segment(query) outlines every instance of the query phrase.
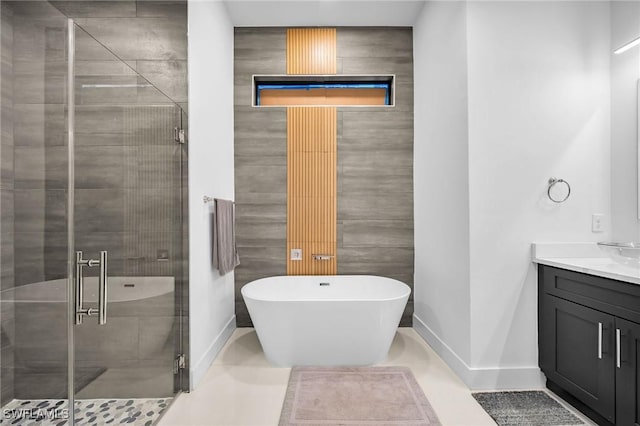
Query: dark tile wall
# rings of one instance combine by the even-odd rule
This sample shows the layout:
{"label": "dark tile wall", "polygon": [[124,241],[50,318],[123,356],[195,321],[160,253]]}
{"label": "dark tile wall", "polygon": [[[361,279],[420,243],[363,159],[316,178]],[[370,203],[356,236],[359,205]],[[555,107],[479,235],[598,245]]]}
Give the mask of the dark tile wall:
{"label": "dark tile wall", "polygon": [[[15,286],[14,265],[14,192],[13,169],[14,132],[13,113],[13,10],[9,4],[1,1],[0,9],[0,184],[0,290],[8,290]],[[0,405],[3,405],[14,398],[14,342],[12,338],[15,334],[14,304],[12,300],[5,301],[0,299]]]}
{"label": "dark tile wall", "polygon": [[[397,278],[413,287],[413,55],[412,30],[408,28],[337,28],[338,74],[396,74],[396,108],[338,108],[338,274],[370,274]],[[250,326],[251,322],[240,293],[242,286],[255,279],[286,273],[286,108],[251,108],[251,74],[286,74],[286,28],[236,28],[235,33],[235,184],[237,237],[241,264],[236,270],[236,313],[238,326]],[[401,322],[401,326],[410,326],[414,303],[411,296]]]}
{"label": "dark tile wall", "polygon": [[[179,121],[179,112],[171,102],[186,102],[186,2],[90,2],[53,2],[59,8],[77,19],[78,25],[96,32],[90,35],[81,29],[76,32],[76,205],[78,246],[89,246],[89,255],[96,255],[99,246],[113,250],[114,256],[125,260],[110,266],[115,273],[167,274],[169,263],[157,263],[158,247],[176,252],[183,236],[172,231],[180,217],[173,207],[178,202],[180,165],[175,146],[169,142],[160,147],[156,141],[172,139],[173,128]],[[19,213],[15,226],[17,244],[16,285],[63,277],[65,270],[66,218],[67,155],[65,126],[66,108],[64,103],[66,86],[65,17],[45,2],[15,2],[14,49],[14,70],[16,83],[22,89],[14,93],[13,108],[15,118],[15,209]],[[136,74],[129,66],[147,72],[150,81],[163,87],[158,90]],[[125,55],[127,65],[121,61],[110,51]],[[165,25],[169,13],[174,13],[171,25]],[[105,31],[104,27],[118,27],[118,31]],[[126,10],[128,22],[119,18]],[[144,39],[144,43],[131,43],[132,39]],[[95,85],[113,85],[112,89]]]}
{"label": "dark tile wall", "polygon": [[[110,251],[109,273],[113,276],[175,276],[181,286],[187,286],[185,259],[180,257],[188,235],[181,221],[183,177],[187,169],[186,156],[173,141],[173,127],[180,124],[181,113],[172,101],[187,105],[186,1],[160,2],[112,2],[78,1],[49,3],[44,1],[3,2],[2,49],[2,177],[0,217],[2,228],[2,289],[66,277],[67,240],[66,217],[67,188],[66,79],[66,18],[60,11],[77,18],[78,24],[96,34],[76,30],[76,169],[76,247],[85,251],[85,257],[97,257],[99,249]],[[3,303],[0,312],[2,319],[2,403],[11,385],[10,398],[64,397],[66,366],[66,322],[55,321],[61,303]],[[158,349],[158,359],[142,360],[135,354],[110,350],[131,343],[132,335],[144,346],[146,337],[156,333],[154,326],[173,319],[183,295],[169,294],[170,310],[112,319],[106,348],[84,354],[78,375],[80,388],[95,378],[99,370],[135,365],[140,374],[165,375],[171,370],[174,343]],[[97,331],[86,327],[77,337],[78,345],[97,348],[103,340]],[[57,341],[47,343],[25,328],[34,317],[46,326],[47,335]],[[165,394],[174,386],[170,374],[167,389],[156,391]],[[122,55],[128,61],[124,64],[112,52]],[[146,76],[148,81],[136,75],[134,69]],[[96,275],[96,270],[88,270],[85,276]],[[150,392],[155,382],[145,384]],[[91,396],[103,392],[94,388]]]}
{"label": "dark tile wall", "polygon": [[[3,294],[3,305],[12,300],[15,323],[11,337],[13,354],[14,398],[26,397],[25,384],[30,382],[33,389],[47,389],[48,382],[21,354],[25,347],[41,345],[39,363],[46,365],[57,375],[50,383],[60,387],[63,397],[66,384],[66,337],[67,329],[64,312],[52,319],[43,318],[39,311],[55,305],[45,298],[33,306],[23,303],[20,291],[29,283],[65,277],[67,254],[66,221],[67,152],[65,119],[66,115],[65,94],[67,70],[66,63],[66,17],[45,1],[7,3],[13,10],[13,65],[14,85],[12,103],[14,152],[10,160],[13,164],[14,198],[14,217],[13,228],[15,239],[13,254],[15,267],[15,286],[13,291]],[[58,336],[61,343],[47,345],[49,341],[24,329],[24,319],[40,321],[40,332],[48,336]]]}
{"label": "dark tile wall", "polygon": [[13,161],[14,165],[15,246],[14,250],[16,286],[51,279],[63,278],[66,273],[66,191],[67,183],[66,114],[65,93],[67,72],[66,59],[66,18],[52,6],[43,1],[28,2],[10,2],[14,10],[13,50],[14,89],[13,93],[14,145]]}
{"label": "dark tile wall", "polygon": [[[339,28],[337,34],[338,72],[346,74],[396,74],[395,108],[338,108],[339,131],[338,142],[338,274],[369,274],[390,277],[404,282],[413,288],[414,258],[413,229],[413,36],[411,28]],[[413,292],[401,320],[401,326],[412,326]]]}
{"label": "dark tile wall", "polygon": [[[55,2],[53,3],[70,16],[76,19],[76,23],[107,47],[110,51],[123,60],[162,92],[186,109],[187,97],[187,0],[166,1],[132,0],[114,2],[79,1]],[[99,55],[94,52],[86,59],[98,59]]]}
{"label": "dark tile wall", "polygon": [[286,239],[287,161],[286,108],[251,108],[251,79],[253,74],[286,74],[286,28],[235,28],[234,50],[235,188],[237,244],[241,263],[235,270],[236,310],[237,325],[241,327],[251,326],[251,321],[240,292],[243,285],[258,278],[277,275],[286,275]]}

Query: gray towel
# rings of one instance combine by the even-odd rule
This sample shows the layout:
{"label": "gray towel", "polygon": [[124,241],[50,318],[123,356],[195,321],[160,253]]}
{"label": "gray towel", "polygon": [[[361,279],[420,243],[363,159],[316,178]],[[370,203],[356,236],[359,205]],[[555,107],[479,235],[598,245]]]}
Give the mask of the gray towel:
{"label": "gray towel", "polygon": [[234,203],[228,200],[214,199],[214,205],[212,246],[213,244],[213,266],[218,269],[222,276],[233,270],[240,263],[235,240],[235,230]]}

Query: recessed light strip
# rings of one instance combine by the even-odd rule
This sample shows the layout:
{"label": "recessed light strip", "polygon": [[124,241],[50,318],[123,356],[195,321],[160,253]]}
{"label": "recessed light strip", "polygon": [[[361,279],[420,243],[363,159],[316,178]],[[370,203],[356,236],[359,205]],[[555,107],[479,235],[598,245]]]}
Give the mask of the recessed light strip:
{"label": "recessed light strip", "polygon": [[614,51],[614,54],[620,54],[640,44],[640,37],[637,38],[631,41],[620,47]]}

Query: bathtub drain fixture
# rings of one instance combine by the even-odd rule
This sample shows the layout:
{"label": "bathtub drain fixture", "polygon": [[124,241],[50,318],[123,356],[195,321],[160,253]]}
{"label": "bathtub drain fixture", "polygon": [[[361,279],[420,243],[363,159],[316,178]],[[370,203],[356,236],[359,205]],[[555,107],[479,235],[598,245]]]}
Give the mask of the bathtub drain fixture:
{"label": "bathtub drain fixture", "polygon": [[324,282],[319,283],[320,286],[330,286],[330,283]]}

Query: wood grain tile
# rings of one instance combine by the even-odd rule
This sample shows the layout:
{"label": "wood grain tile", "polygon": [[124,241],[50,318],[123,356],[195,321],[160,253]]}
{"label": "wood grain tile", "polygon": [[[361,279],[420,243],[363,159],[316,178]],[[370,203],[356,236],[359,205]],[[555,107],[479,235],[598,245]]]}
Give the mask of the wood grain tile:
{"label": "wood grain tile", "polygon": [[413,247],[413,225],[412,221],[372,220],[346,220],[342,222],[344,227],[343,234],[343,247],[363,246],[378,247]]}
{"label": "wood grain tile", "polygon": [[[396,107],[387,110],[353,107],[337,107],[335,120],[336,148],[336,207],[335,245],[335,273],[369,273],[396,278],[412,286],[413,276],[413,68],[412,30],[408,28],[337,28],[336,33],[336,50],[335,73],[396,73]],[[281,227],[261,228],[263,222],[280,223],[287,220],[286,205],[294,203],[314,218],[320,229],[326,217],[333,217],[318,210],[318,199],[304,197],[304,191],[299,191],[295,197],[280,191],[279,185],[285,185],[292,180],[281,176],[275,168],[287,153],[287,113],[285,108],[269,108],[259,109],[251,107],[251,74],[283,74],[287,72],[287,30],[283,28],[235,28],[234,54],[236,189],[237,213],[241,219],[236,226],[247,228],[242,249],[246,253],[236,275],[237,322],[240,327],[252,324],[238,290],[247,282],[263,276],[282,274],[290,248],[303,248],[303,257],[325,248],[306,241],[286,241],[287,230]],[[301,170],[322,158],[317,147],[306,148],[288,157],[302,163]],[[403,316],[403,324],[410,325],[413,305],[409,304]],[[327,179],[310,171],[308,181]],[[323,130],[309,127],[309,135],[319,135]],[[314,190],[323,192],[327,187],[324,181]],[[274,238],[278,232],[285,232],[285,237]],[[261,176],[264,182],[248,175]],[[331,261],[320,265],[333,267]],[[261,257],[260,251],[267,251],[268,255]]]}
{"label": "wood grain tile", "polygon": [[92,35],[123,60],[187,60],[187,22],[186,15],[176,18],[146,18],[142,19],[136,18],[77,18],[76,23]]}

